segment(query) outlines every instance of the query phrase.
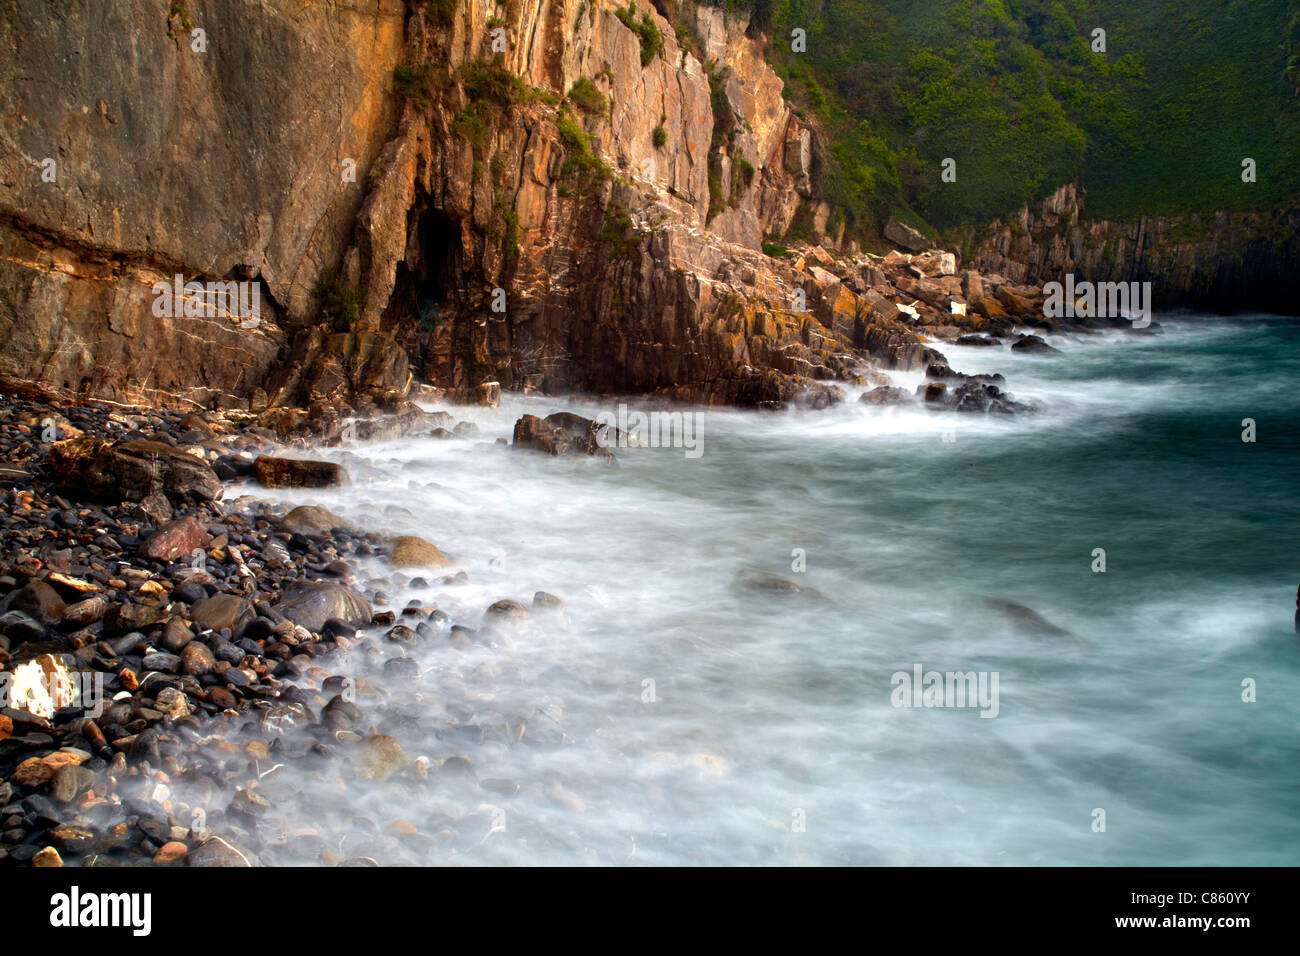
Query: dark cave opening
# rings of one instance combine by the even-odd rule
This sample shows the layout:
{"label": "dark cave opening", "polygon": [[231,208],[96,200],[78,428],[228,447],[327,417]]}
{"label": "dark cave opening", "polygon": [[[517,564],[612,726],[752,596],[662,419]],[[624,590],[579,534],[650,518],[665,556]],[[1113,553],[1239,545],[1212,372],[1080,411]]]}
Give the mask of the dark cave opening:
{"label": "dark cave opening", "polygon": [[430,376],[437,376],[435,345],[447,338],[445,330],[451,327],[464,297],[464,283],[460,224],[438,209],[418,206],[411,211],[406,259],[397,266],[393,293],[383,315],[383,324],[393,329],[406,344],[417,364]]}

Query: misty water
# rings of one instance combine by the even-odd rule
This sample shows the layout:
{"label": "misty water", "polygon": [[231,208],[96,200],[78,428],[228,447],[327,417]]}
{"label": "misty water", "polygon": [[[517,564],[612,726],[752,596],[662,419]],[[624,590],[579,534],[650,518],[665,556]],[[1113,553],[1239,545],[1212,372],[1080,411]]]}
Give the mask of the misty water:
{"label": "misty water", "polygon": [[[1238,321],[1163,316],[1159,335],[1049,336],[1059,355],[939,346],[959,372],[1004,372],[1012,396],[1042,403],[1039,413],[1005,418],[876,408],[850,401],[827,412],[703,411],[702,456],[671,448],[620,451],[618,465],[516,452],[494,444],[523,412],[615,412],[619,403],[507,396],[501,408],[460,410],[482,430],[480,441],[412,439],[318,452],[349,467],[353,486],[332,492],[243,490],[286,505],[322,504],[370,531],[425,536],[454,558],[470,583],[411,587],[415,573],[362,562],[398,610],[414,598],[475,629],[491,602],[549,591],[567,602],[563,612],[534,611],[519,630],[457,643],[449,633],[401,646],[373,627],[370,642],[329,663],[332,672],[361,678],[363,721],[428,761],[428,774],[363,781],[341,760],[269,769],[258,785],[273,807],[259,833],[264,861],[299,862],[304,831],[335,854],[393,864],[1297,864],[1300,860],[1300,643],[1292,624],[1300,564],[1296,541],[1300,503],[1300,324],[1255,315]],[[998,709],[894,707],[892,674],[923,670],[997,673]],[[1048,636],[1001,612],[989,601],[1017,601],[1067,633]],[[775,573],[818,595],[746,588],[745,572]],[[398,678],[383,662],[403,654],[417,659],[418,678]],[[1257,441],[1242,441],[1245,418],[1254,419]],[[399,818],[419,832],[389,832]]]}

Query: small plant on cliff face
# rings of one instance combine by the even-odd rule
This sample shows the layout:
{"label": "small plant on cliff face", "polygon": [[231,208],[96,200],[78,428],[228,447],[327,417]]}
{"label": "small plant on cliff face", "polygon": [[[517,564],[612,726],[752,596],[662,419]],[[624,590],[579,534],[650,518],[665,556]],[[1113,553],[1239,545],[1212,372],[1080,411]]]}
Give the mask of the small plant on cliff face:
{"label": "small plant on cliff face", "polygon": [[733,208],[738,206],[746,191],[752,183],[755,173],[755,167],[742,156],[735,156],[732,167],[730,204]]}
{"label": "small plant on cliff face", "polygon": [[805,202],[798,207],[785,236],[786,242],[791,243],[811,240],[814,230],[814,209]]}
{"label": "small plant on cliff face", "polygon": [[652,139],[653,145],[657,148],[661,148],[667,143],[667,133],[663,125],[656,125],[652,133]]}
{"label": "small plant on cliff face", "polygon": [[421,110],[430,109],[433,75],[433,65],[427,63],[418,67],[404,63],[398,65],[393,71],[393,89],[401,95],[414,101]]}
{"label": "small plant on cliff face", "polygon": [[623,24],[638,34],[641,47],[641,63],[643,67],[649,64],[662,49],[663,45],[662,37],[658,29],[648,14],[642,14],[640,21],[636,20],[634,5],[630,4],[624,9],[616,9],[615,14]]}
{"label": "small plant on cliff face", "polygon": [[574,117],[566,110],[561,110],[555,120],[566,155],[561,167],[559,177],[562,181],[559,191],[563,196],[592,184],[603,182],[611,177],[613,171],[601,158],[592,152],[588,136]]}
{"label": "small plant on cliff face", "polygon": [[710,199],[706,217],[706,224],[712,220],[715,216],[726,209],[727,203],[723,188],[721,174],[721,155],[717,150],[710,152],[709,159],[707,181]]}
{"label": "small plant on cliff face", "polygon": [[519,221],[518,214],[503,202],[497,202],[497,210],[501,216],[504,226],[501,233],[502,243],[502,256],[504,261],[508,263],[513,261],[518,257],[519,249],[518,237],[519,233]]}
{"label": "small plant on cliff face", "polygon": [[357,290],[343,282],[332,267],[324,270],[311,293],[318,308],[327,316],[350,326],[355,324],[359,315],[359,296]]}
{"label": "small plant on cliff face", "polygon": [[569,91],[568,96],[580,110],[593,114],[600,114],[604,112],[606,105],[606,100],[592,81],[585,77],[580,77],[572,86]]}
{"label": "small plant on cliff face", "polygon": [[597,240],[608,247],[612,258],[627,261],[634,261],[639,258],[641,245],[641,236],[634,230],[630,211],[621,205],[611,204],[605,211],[604,227]]}
{"label": "small plant on cliff face", "polygon": [[480,155],[487,150],[489,143],[489,131],[483,112],[482,104],[474,103],[459,111],[453,118],[452,127],[455,132],[470,143],[473,151],[476,156]]}
{"label": "small plant on cliff face", "polygon": [[466,64],[461,70],[459,76],[468,100],[487,102],[500,107],[507,107],[518,101],[528,98],[529,90],[522,80],[498,62],[481,60]]}
{"label": "small plant on cliff face", "polygon": [[186,31],[192,29],[192,23],[183,0],[171,0],[166,17],[167,27],[167,35],[175,40],[175,34],[172,22],[174,18],[179,18],[182,26]]}
{"label": "small plant on cliff face", "polygon": [[768,240],[762,241],[762,250],[765,255],[774,258],[781,258],[785,257],[788,251],[787,247],[779,242]]}

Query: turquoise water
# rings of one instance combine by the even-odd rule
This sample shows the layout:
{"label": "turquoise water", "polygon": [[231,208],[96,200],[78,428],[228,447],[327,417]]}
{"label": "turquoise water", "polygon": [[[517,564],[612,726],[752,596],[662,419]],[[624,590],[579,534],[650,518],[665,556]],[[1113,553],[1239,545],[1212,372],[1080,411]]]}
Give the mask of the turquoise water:
{"label": "turquoise water", "polygon": [[[1300,862],[1300,638],[1293,632],[1300,518],[1300,324],[1255,315],[1238,321],[1167,317],[1161,335],[1053,337],[1059,356],[941,346],[958,371],[1003,371],[1012,395],[1041,402],[1039,414],[999,419],[848,404],[822,413],[703,411],[703,456],[671,448],[627,450],[618,467],[524,454],[490,445],[524,412],[616,413],[618,403],[511,398],[501,410],[470,410],[485,443],[412,440],[324,453],[348,464],[355,486],[333,493],[284,493],[284,503],[321,503],[376,530],[421,534],[455,557],[471,578],[466,587],[415,587],[375,563],[397,607],[416,596],[474,627],[490,602],[551,590],[568,602],[563,615],[534,614],[519,632],[465,648],[437,637],[412,650],[423,672],[411,686],[384,679],[383,659],[405,652],[381,638],[340,665],[378,688],[358,701],[370,722],[434,764],[426,780],[374,782],[291,768],[262,782],[287,832],[311,826],[346,853],[371,855],[381,863],[1046,864],[1294,865]],[[977,707],[894,707],[893,674],[922,670],[997,673],[997,717],[984,718]],[[736,582],[749,568],[775,573],[819,594],[754,591]],[[988,601],[1024,604],[1065,634],[1019,625]],[[381,835],[394,817],[409,819],[423,835],[411,841]],[[470,774],[436,767],[452,755],[470,759]],[[1257,441],[1242,442],[1244,418],[1256,421]],[[1245,680],[1254,681],[1256,702],[1242,700]]]}

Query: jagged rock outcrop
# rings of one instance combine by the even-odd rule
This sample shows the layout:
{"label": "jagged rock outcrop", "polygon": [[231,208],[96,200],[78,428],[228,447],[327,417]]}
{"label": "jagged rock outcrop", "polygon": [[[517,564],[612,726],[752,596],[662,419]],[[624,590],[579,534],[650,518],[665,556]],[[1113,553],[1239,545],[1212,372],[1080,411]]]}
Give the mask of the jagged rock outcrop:
{"label": "jagged rock outcrop", "polygon": [[1067,272],[1091,282],[1151,281],[1157,307],[1210,308],[1224,311],[1259,310],[1290,314],[1300,312],[1293,292],[1294,278],[1300,267],[1300,208],[1262,213],[1218,213],[1211,216],[1147,217],[1129,221],[1089,220],[1084,217],[1085,193],[1075,184],[1066,184],[1033,209],[1026,205],[1018,213],[983,230],[968,230],[962,243],[963,259],[977,270],[1002,274],[1014,283],[1031,284],[1060,281]]}

